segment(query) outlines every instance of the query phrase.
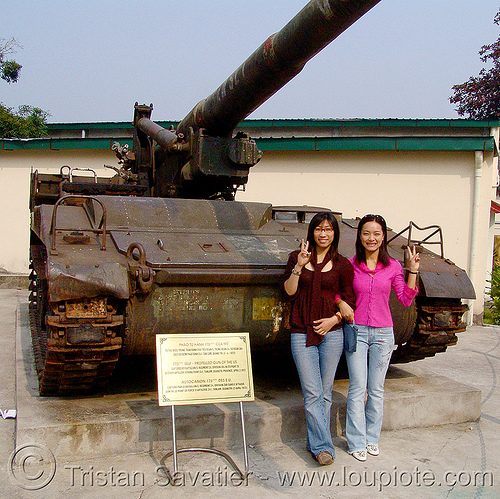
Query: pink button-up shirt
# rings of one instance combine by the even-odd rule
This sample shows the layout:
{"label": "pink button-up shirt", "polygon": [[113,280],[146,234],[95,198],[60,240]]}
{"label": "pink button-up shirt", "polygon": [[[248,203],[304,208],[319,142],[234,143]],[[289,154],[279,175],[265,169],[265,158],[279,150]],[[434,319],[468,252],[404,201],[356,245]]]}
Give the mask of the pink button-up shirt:
{"label": "pink button-up shirt", "polygon": [[354,278],[353,285],[356,296],[355,323],[361,325],[376,327],[392,327],[393,323],[389,305],[390,292],[392,287],[399,301],[405,306],[410,306],[419,289],[409,288],[405,281],[402,267],[399,261],[390,258],[389,265],[385,267],[379,262],[375,270],[370,270],[365,263],[358,263],[353,256],[350,260],[354,269]]}

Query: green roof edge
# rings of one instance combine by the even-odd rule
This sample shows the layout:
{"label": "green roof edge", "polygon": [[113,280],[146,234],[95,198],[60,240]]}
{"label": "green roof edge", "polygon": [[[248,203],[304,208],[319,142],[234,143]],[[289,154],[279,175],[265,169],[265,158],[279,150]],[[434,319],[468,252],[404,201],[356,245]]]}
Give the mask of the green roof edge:
{"label": "green roof edge", "polygon": [[[476,120],[459,118],[457,119],[400,119],[396,118],[378,119],[316,119],[308,118],[306,119],[247,119],[242,121],[238,126],[242,128],[247,127],[260,127],[264,128],[281,127],[295,127],[299,128],[322,127],[424,127],[430,126],[435,127],[496,127],[500,126],[500,120]],[[81,123],[50,123],[47,125],[49,130],[54,129],[65,129],[70,130],[79,129],[83,130],[98,129],[110,129],[117,128],[122,129],[133,128],[132,122],[83,122]],[[179,121],[173,120],[158,120],[157,123],[165,128],[175,127]]]}
{"label": "green roof edge", "polygon": [[[288,150],[319,150],[323,151],[334,150],[393,150],[397,151],[406,150],[449,150],[464,151],[477,150],[490,151],[495,149],[494,137],[303,137],[295,137],[293,138],[264,138],[256,139],[258,147],[265,151],[273,150],[277,151]],[[115,139],[111,138],[91,138],[77,139],[73,138],[47,139],[30,139],[29,140],[7,139],[0,139],[0,150],[62,150],[79,149],[83,150],[110,149]],[[126,143],[132,146],[132,139],[119,139],[122,145]]]}

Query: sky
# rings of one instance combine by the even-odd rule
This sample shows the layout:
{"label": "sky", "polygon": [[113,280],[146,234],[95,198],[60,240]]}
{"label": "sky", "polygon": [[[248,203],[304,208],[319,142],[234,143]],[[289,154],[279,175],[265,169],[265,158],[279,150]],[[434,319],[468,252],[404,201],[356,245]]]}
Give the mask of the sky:
{"label": "sky", "polygon": [[[197,102],[209,95],[270,35],[278,31],[303,8],[307,0],[21,0],[5,1],[0,10],[0,38],[6,40],[14,37],[22,47],[10,56],[23,66],[19,82],[11,85],[0,79],[0,102],[11,109],[27,103],[49,112],[48,123],[132,121],[134,102],[153,104],[153,121],[183,119]],[[483,67],[478,55],[479,48],[498,39],[500,28],[492,22],[500,4],[492,0],[382,0],[377,5],[306,64],[303,71],[248,117],[269,119],[288,118],[348,119],[361,118],[439,119],[459,117],[449,99],[453,85],[463,83]]]}

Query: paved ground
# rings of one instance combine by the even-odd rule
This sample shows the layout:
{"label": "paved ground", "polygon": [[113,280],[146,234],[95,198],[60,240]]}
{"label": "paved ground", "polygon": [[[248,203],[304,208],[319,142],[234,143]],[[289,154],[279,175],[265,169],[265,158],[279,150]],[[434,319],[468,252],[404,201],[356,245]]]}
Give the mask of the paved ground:
{"label": "paved ground", "polygon": [[[179,470],[185,470],[175,477],[176,486],[172,486],[161,472],[162,462],[172,469],[172,462],[156,451],[85,460],[76,454],[69,459],[52,461],[44,448],[23,449],[16,445],[16,419],[0,419],[0,468],[1,498],[142,498],[215,496],[232,498],[249,497],[271,498],[289,496],[327,498],[331,497],[448,498],[500,498],[500,391],[497,386],[497,376],[500,371],[500,328],[474,326],[460,336],[460,342],[445,354],[404,366],[406,370],[421,376],[438,374],[473,386],[482,391],[482,416],[478,422],[400,430],[384,431],[380,442],[381,455],[360,464],[346,453],[346,443],[343,437],[336,438],[337,458],[333,466],[318,468],[305,450],[303,439],[255,446],[249,449],[250,474],[247,480],[240,481],[226,462],[213,454],[187,453],[179,455]],[[17,309],[27,305],[27,292],[20,290],[0,289],[0,410],[16,409],[15,352]],[[231,455],[241,466],[242,450],[231,450]],[[15,467],[12,475],[10,460],[14,450],[16,460],[24,465]]]}

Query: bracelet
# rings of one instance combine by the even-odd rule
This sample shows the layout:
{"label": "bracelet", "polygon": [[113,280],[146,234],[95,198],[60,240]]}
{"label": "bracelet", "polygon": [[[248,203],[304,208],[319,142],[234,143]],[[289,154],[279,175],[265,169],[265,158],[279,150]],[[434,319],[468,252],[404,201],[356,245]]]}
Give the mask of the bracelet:
{"label": "bracelet", "polygon": [[409,269],[408,273],[416,275],[418,274],[418,271],[410,271]]}
{"label": "bracelet", "polygon": [[291,269],[292,274],[293,274],[297,276],[300,276],[301,275],[301,271],[297,271],[295,268],[295,267]]}

